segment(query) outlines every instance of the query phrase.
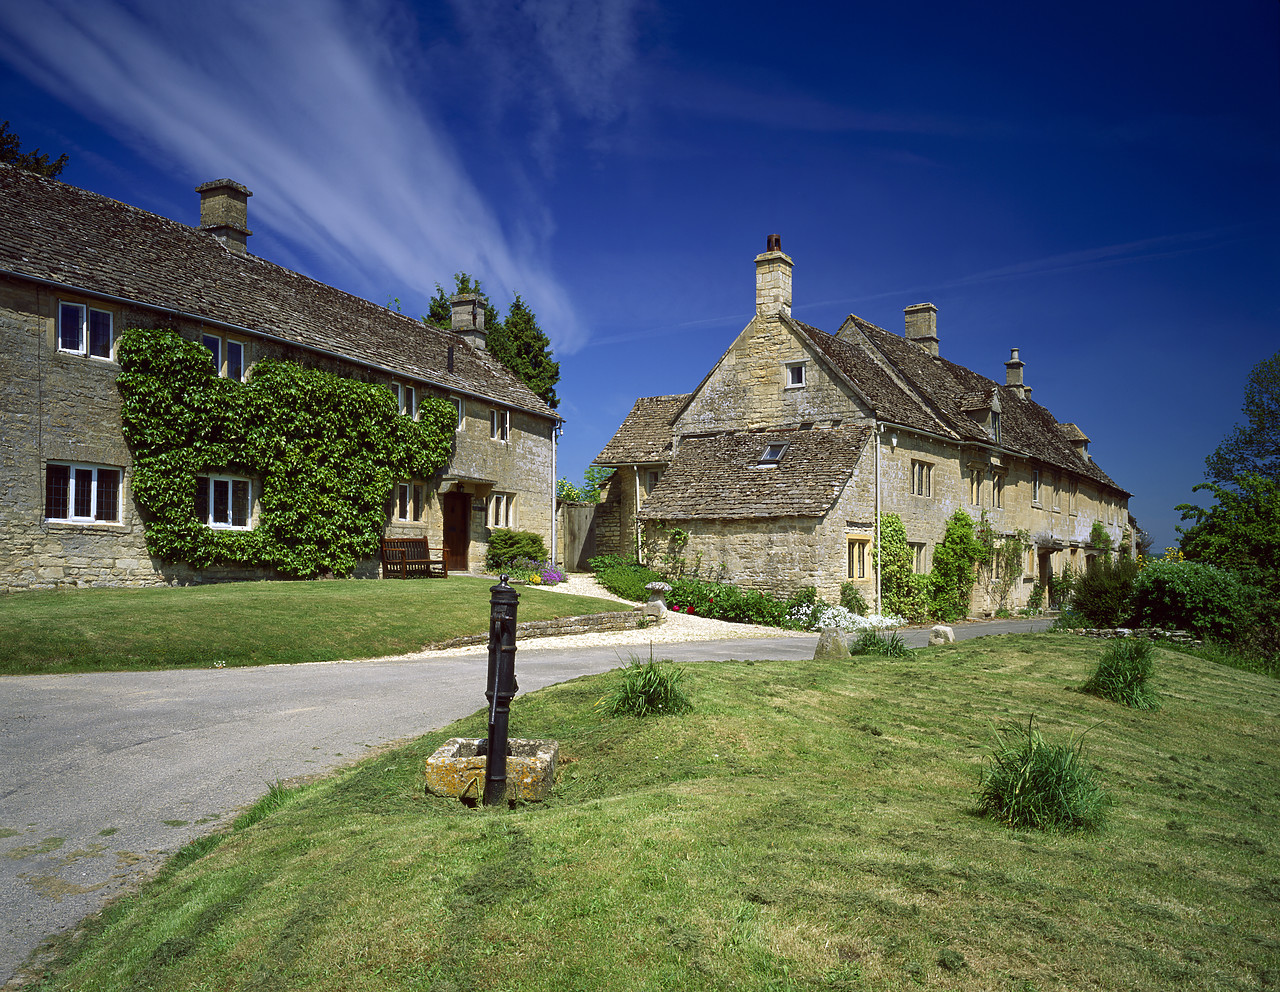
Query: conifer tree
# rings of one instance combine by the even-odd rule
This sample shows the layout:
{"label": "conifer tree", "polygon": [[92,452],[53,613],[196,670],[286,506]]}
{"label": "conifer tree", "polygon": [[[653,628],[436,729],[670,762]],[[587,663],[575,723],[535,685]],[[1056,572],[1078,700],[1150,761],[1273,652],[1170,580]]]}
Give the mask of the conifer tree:
{"label": "conifer tree", "polygon": [[68,156],[64,153],[57,159],[51,162],[48,154],[42,154],[39,148],[27,153],[20,152],[21,142],[19,136],[9,130],[9,121],[5,120],[0,126],[0,162],[12,165],[21,169],[51,178],[56,178],[62,171],[68,161]]}

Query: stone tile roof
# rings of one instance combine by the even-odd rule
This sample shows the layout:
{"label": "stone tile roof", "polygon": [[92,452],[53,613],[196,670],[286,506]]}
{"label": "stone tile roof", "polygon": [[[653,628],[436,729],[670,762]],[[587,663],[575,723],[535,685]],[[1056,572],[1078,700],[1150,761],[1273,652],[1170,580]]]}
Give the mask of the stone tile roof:
{"label": "stone tile roof", "polygon": [[928,431],[959,442],[993,445],[995,439],[971,414],[987,408],[991,397],[998,397],[1001,429],[1000,447],[1052,467],[1077,474],[1124,495],[1129,495],[1090,459],[1077,451],[1050,411],[1014,390],[940,357],[934,357],[905,338],[851,315],[842,327],[839,338],[800,324],[808,338],[831,355],[838,368],[853,368],[858,361],[878,365],[897,387],[895,395],[881,399],[882,385],[870,396],[881,420]]}
{"label": "stone tile roof", "polygon": [[670,462],[672,457],[672,424],[676,414],[691,394],[679,394],[639,398],[618,430],[594,462],[600,465],[663,464]]}
{"label": "stone tile roof", "polygon": [[[787,430],[740,432],[682,439],[677,454],[638,515],[644,519],[735,519],[781,517],[821,517],[829,511],[845,488],[872,433],[871,426],[861,425],[822,430]],[[758,465],[767,444],[787,444],[786,450],[777,466]]]}
{"label": "stone tile roof", "polygon": [[[300,346],[346,357],[360,363],[558,420],[559,416],[487,351],[471,348],[455,332],[433,328],[255,256],[232,251],[210,234],[126,204],[56,181],[0,164],[0,271],[179,313],[274,337]],[[449,371],[448,350],[453,346],[453,370]]]}

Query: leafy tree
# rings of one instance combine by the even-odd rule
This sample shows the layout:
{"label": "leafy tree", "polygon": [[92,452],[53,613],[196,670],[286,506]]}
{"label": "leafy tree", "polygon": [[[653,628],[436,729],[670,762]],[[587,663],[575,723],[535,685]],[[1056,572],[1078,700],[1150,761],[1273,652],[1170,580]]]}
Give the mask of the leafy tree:
{"label": "leafy tree", "polygon": [[[1148,532],[1142,528],[1134,515],[1131,512],[1128,516],[1128,526],[1133,538],[1133,549],[1136,556],[1142,558],[1149,557],[1155,541]],[[1120,551],[1124,552],[1123,546]]]}
{"label": "leafy tree", "polygon": [[9,120],[0,123],[0,162],[12,165],[18,168],[51,178],[56,178],[63,170],[68,161],[68,156],[64,153],[57,159],[51,162],[48,154],[42,154],[38,148],[30,152],[24,153],[20,151],[21,143],[19,136],[9,130]]}
{"label": "leafy tree", "polygon": [[585,470],[583,484],[577,487],[565,477],[557,481],[557,497],[568,502],[591,503],[600,503],[603,498],[603,490],[615,470],[597,465],[591,465]]}
{"label": "leafy tree", "polygon": [[1280,352],[1254,366],[1247,380],[1243,410],[1248,420],[1248,425],[1239,425],[1206,460],[1206,476],[1212,483],[1235,486],[1239,477],[1251,472],[1280,482]]}
{"label": "leafy tree", "polygon": [[[559,363],[553,360],[550,341],[538,325],[536,316],[520,295],[516,294],[505,320],[501,318],[479,282],[466,273],[459,272],[454,275],[455,287],[453,295],[471,293],[480,296],[484,308],[488,350],[553,409],[559,406],[555,388],[560,376]],[[437,284],[435,296],[429,301],[429,312],[421,318],[427,325],[448,329],[452,326],[451,305],[442,285]]]}
{"label": "leafy tree", "polygon": [[559,363],[553,360],[550,341],[538,325],[536,316],[529,307],[517,293],[506,318],[488,335],[488,349],[553,409],[559,405],[554,387],[560,378]]}
{"label": "leafy tree", "polygon": [[1212,481],[1197,485],[1193,491],[1207,490],[1213,493],[1217,504],[1207,509],[1191,504],[1181,504],[1176,508],[1182,512],[1182,519],[1195,521],[1190,528],[1178,528],[1181,534],[1181,549],[1188,560],[1208,563],[1235,572],[1247,581],[1265,587],[1275,596],[1280,596],[1280,483],[1277,479],[1254,473],[1245,473],[1231,480],[1233,488]]}

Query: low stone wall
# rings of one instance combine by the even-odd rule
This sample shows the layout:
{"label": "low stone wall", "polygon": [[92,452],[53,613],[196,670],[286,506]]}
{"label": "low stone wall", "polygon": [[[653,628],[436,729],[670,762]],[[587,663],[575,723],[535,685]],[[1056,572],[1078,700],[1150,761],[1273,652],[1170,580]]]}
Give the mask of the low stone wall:
{"label": "low stone wall", "polygon": [[1169,641],[1198,647],[1203,643],[1191,635],[1187,630],[1168,630],[1157,628],[1074,628],[1056,632],[1099,638],[1125,638],[1136,637]]}
{"label": "low stone wall", "polygon": [[[624,612],[606,612],[594,614],[517,623],[517,642],[523,638],[538,638],[587,633],[596,633],[638,629],[654,621],[635,610]],[[488,634],[459,637],[427,645],[423,650],[440,650],[488,643]]]}

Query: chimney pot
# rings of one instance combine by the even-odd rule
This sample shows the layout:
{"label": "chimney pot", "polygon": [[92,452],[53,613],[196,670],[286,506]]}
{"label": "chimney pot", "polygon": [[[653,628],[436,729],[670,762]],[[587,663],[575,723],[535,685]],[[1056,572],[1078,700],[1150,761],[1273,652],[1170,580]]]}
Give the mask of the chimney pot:
{"label": "chimney pot", "polygon": [[756,316],[771,316],[781,312],[790,315],[792,302],[792,280],[793,260],[780,249],[781,240],[779,234],[769,234],[767,238],[767,251],[755,257],[756,275]]}
{"label": "chimney pot", "polygon": [[923,303],[910,306],[904,309],[905,319],[905,337],[936,358],[939,354],[939,341],[937,333],[937,307],[931,303]]}
{"label": "chimney pot", "polygon": [[485,315],[481,297],[477,294],[468,293],[450,296],[452,329],[463,337],[468,344],[475,348],[487,349],[487,332],[484,325]]}
{"label": "chimney pot", "polygon": [[247,198],[253,195],[245,186],[225,178],[205,183],[195,188],[201,197],[200,229],[212,234],[231,250],[241,254],[247,254],[246,240],[253,232],[247,228]]}

